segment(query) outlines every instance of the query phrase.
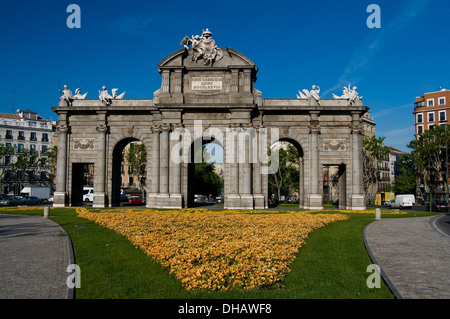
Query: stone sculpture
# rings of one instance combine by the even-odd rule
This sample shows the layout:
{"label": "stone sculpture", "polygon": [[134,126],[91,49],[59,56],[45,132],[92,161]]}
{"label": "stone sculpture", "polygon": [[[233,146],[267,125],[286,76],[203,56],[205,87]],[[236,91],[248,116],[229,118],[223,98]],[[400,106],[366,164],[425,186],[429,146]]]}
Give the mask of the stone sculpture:
{"label": "stone sculpture", "polygon": [[118,88],[112,89],[112,97],[108,92],[106,86],[102,86],[102,91],[99,91],[99,99],[104,103],[107,105],[111,105],[112,100],[115,99],[122,99],[125,94],[125,92],[119,95],[117,94]]}
{"label": "stone sculpture", "polygon": [[349,86],[343,88],[343,94],[340,96],[338,96],[334,94],[332,94],[335,99],[347,99],[348,101],[348,106],[352,105],[357,99],[362,99],[362,97],[358,96],[357,89],[356,85],[355,87],[354,85],[352,89],[349,83]]}
{"label": "stone sculpture", "polygon": [[301,91],[298,91],[300,95],[297,95],[297,98],[300,99],[307,99],[309,100],[314,99],[320,106],[320,97],[319,95],[320,91],[320,87],[315,85],[313,85],[311,90],[310,91],[306,89],[303,90],[303,94]]}
{"label": "stone sculpture", "polygon": [[67,85],[64,85],[64,90],[60,90],[58,91],[64,94],[60,97],[60,100],[62,100],[66,101],[68,105],[72,106],[72,102],[74,99],[74,97],[71,91],[69,90]]}
{"label": "stone sculpture", "polygon": [[81,92],[81,88],[77,88],[75,91],[74,99],[86,99],[87,93],[87,92],[84,94],[79,93]]}
{"label": "stone sculpture", "polygon": [[192,61],[196,62],[200,59],[202,59],[204,65],[208,65],[212,66],[216,62],[220,61],[223,57],[223,53],[221,49],[216,45],[214,40],[211,37],[212,34],[207,27],[207,29],[203,31],[202,36],[197,35],[190,38],[187,36],[184,37],[180,44],[184,46],[188,51],[191,44],[192,46]]}

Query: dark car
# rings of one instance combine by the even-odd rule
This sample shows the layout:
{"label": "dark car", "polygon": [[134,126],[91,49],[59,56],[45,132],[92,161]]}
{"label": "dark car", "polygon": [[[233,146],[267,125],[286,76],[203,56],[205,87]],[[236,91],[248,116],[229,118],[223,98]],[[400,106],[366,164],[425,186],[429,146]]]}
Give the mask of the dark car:
{"label": "dark car", "polygon": [[444,202],[434,202],[432,205],[432,211],[441,212],[448,212],[449,208],[449,207],[448,203]]}
{"label": "dark car", "polygon": [[25,204],[28,205],[36,205],[44,203],[42,199],[35,196],[32,196],[25,198]]}

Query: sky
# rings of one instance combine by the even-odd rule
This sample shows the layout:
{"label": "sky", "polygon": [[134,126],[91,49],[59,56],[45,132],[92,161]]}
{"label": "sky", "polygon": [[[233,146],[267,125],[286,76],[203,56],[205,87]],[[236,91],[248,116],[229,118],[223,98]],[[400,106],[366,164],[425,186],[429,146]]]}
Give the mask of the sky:
{"label": "sky", "polygon": [[[104,84],[109,88],[119,88],[119,93],[126,91],[125,98],[153,98],[153,92],[160,88],[161,78],[156,65],[171,53],[182,48],[180,42],[184,36],[200,35],[208,27],[217,46],[233,48],[250,58],[258,68],[258,77],[255,87],[262,92],[262,98],[295,98],[299,91],[317,84],[321,89],[321,98],[332,98],[332,94],[341,95],[343,86],[356,85],[376,124],[376,137],[385,137],[384,144],[408,152],[407,144],[414,138],[414,124],[413,109],[416,97],[445,88],[450,89],[449,77],[450,65],[450,2],[445,0],[326,0],[306,1],[299,0],[257,1],[214,0],[204,1],[179,0],[163,1],[92,1],[72,0],[8,1],[2,0],[0,14],[0,113],[14,113],[18,109],[30,109],[49,119],[57,120],[57,116],[50,108],[58,104],[59,90],[66,83],[73,92],[78,88],[90,98],[98,98],[98,92]],[[80,9],[80,28],[69,28],[67,22],[73,12],[67,9],[70,4],[77,4]],[[367,9],[370,4],[378,4],[380,28],[369,28],[367,20],[373,21],[373,11]]]}

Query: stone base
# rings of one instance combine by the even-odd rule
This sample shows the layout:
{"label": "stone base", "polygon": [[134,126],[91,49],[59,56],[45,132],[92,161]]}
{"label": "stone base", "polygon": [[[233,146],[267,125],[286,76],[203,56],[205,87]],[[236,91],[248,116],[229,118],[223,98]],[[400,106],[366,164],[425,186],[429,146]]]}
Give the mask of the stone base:
{"label": "stone base", "polygon": [[254,209],[263,210],[268,208],[268,205],[266,201],[264,196],[262,195],[255,195],[253,196],[254,204]]}
{"label": "stone base", "polygon": [[254,196],[252,195],[242,195],[232,194],[234,195],[230,195],[226,196],[225,200],[224,209],[254,209]]}
{"label": "stone base", "polygon": [[93,203],[92,207],[95,208],[102,208],[107,207],[107,194],[105,193],[94,193],[93,199]]}
{"label": "stone base", "polygon": [[53,207],[63,207],[68,206],[68,197],[67,193],[63,192],[55,192],[54,195],[53,203]]}
{"label": "stone base", "polygon": [[322,196],[319,194],[308,194],[307,197],[307,201],[303,207],[304,209],[315,210],[321,210],[323,209],[322,202]]}
{"label": "stone base", "polygon": [[364,195],[360,194],[352,194],[350,197],[350,204],[348,207],[348,209],[353,210],[365,210],[366,208]]}
{"label": "stone base", "polygon": [[183,198],[181,194],[148,194],[147,197],[147,202],[146,207],[149,208],[172,209],[181,209],[183,206]]}

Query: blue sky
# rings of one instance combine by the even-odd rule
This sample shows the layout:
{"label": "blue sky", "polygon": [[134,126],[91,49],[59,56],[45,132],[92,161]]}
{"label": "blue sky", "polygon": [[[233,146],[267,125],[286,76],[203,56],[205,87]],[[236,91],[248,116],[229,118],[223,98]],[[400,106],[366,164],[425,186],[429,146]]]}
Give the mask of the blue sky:
{"label": "blue sky", "polygon": [[[238,50],[253,60],[259,69],[256,86],[262,93],[264,98],[295,98],[298,90],[309,88],[314,84],[321,86],[321,98],[331,98],[333,93],[340,95],[343,86],[356,85],[376,122],[376,136],[386,137],[385,144],[407,152],[406,144],[413,139],[413,104],[416,97],[443,87],[449,89],[450,54],[450,2],[443,0],[402,0],[280,1],[237,1],[233,0],[185,1],[120,1],[43,0],[39,1],[2,1],[0,13],[1,46],[0,53],[0,111],[9,113],[18,108],[29,108],[47,118],[58,119],[50,108],[58,104],[59,86],[67,84],[72,91],[79,87],[91,98],[96,98],[102,85],[119,88],[119,93],[126,91],[125,98],[152,98],[161,80],[156,66],[164,57],[181,48],[180,41],[185,36],[200,34],[203,29],[209,28],[217,45]],[[74,3],[81,7],[81,29],[69,29],[65,23],[69,15],[66,11],[68,5]],[[365,22],[370,14],[366,10],[371,3],[379,5],[381,12],[381,29],[370,29]],[[16,94],[13,108],[13,90]]]}

